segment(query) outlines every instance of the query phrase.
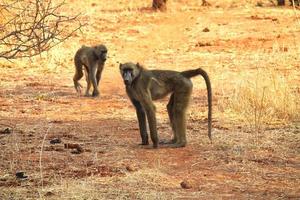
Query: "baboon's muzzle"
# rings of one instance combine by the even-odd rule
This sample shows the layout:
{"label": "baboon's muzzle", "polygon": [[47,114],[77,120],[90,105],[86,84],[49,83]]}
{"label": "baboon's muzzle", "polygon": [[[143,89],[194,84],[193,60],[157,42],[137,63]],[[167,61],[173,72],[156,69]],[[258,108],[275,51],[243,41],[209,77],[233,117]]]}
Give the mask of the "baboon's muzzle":
{"label": "baboon's muzzle", "polygon": [[131,85],[132,81],[132,73],[129,71],[127,71],[123,73],[123,76],[124,84],[127,86]]}
{"label": "baboon's muzzle", "polygon": [[124,80],[124,84],[127,86],[129,86],[131,83],[132,82],[128,80]]}

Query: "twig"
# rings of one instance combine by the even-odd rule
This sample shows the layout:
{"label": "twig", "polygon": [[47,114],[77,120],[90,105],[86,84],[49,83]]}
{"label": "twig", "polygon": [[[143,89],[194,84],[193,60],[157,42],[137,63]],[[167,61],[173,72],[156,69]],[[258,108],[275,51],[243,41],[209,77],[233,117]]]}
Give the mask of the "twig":
{"label": "twig", "polygon": [[[4,5],[0,4],[0,11],[4,10],[9,13],[12,17],[0,27],[3,34],[0,34],[0,49],[4,49],[0,53],[0,57],[8,60],[13,59],[27,57],[32,57],[40,54],[43,52],[48,50],[65,41],[72,36],[73,33],[81,29],[85,24],[80,23],[79,18],[80,14],[73,16],[66,16],[59,13],[59,9],[66,3],[62,2],[54,6],[51,0],[44,1],[40,0],[29,1],[27,0],[20,0],[22,4],[10,4]],[[67,25],[75,22],[79,25],[72,29],[66,29]]]}
{"label": "twig", "polygon": [[[293,0],[292,1],[294,13],[296,17],[296,19],[299,25],[300,25],[300,22],[299,17],[296,11],[295,1]],[[299,5],[299,4],[298,3],[298,5]]]}
{"label": "twig", "polygon": [[52,123],[48,128],[43,138],[41,146],[39,161],[40,173],[41,181],[41,185],[43,191],[43,176],[42,161],[43,149],[44,145],[47,135],[52,127]]}

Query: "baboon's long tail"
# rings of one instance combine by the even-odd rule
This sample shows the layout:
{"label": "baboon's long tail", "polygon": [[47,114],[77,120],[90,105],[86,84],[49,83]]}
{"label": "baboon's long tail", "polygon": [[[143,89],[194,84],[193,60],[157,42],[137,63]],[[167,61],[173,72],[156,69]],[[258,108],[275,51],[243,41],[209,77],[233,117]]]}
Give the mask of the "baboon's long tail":
{"label": "baboon's long tail", "polygon": [[211,141],[212,141],[211,131],[212,129],[212,92],[211,83],[208,74],[203,69],[199,68],[194,70],[189,70],[181,72],[182,75],[188,78],[189,78],[193,77],[197,75],[201,75],[204,79],[206,84],[207,89],[208,101],[208,136]]}

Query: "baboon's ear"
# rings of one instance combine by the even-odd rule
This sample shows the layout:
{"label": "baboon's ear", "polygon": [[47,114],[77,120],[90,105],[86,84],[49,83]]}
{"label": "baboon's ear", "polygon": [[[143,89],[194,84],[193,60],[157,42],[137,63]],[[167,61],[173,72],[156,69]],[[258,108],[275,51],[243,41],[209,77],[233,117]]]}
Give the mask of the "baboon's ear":
{"label": "baboon's ear", "polygon": [[140,66],[139,62],[137,62],[136,65],[138,68],[141,68],[141,64]]}
{"label": "baboon's ear", "polygon": [[122,70],[122,65],[124,64],[120,63],[119,65],[119,69]]}

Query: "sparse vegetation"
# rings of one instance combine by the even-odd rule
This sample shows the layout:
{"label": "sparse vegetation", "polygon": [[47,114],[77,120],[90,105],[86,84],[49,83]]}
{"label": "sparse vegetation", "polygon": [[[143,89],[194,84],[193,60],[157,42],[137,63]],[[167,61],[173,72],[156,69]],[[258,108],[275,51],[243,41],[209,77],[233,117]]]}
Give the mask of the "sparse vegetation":
{"label": "sparse vegetation", "polygon": [[[64,3],[62,2],[55,4],[50,0],[41,1],[41,0],[30,1],[24,0],[14,0],[12,1],[1,1],[0,8],[0,17],[1,15],[0,28],[1,32],[0,37],[0,45],[1,49],[0,54],[0,58],[2,58],[10,60],[25,57],[30,57],[38,55],[45,51],[47,51],[58,44],[67,40],[74,33],[82,27],[78,20],[78,16],[67,16],[60,13]],[[71,23],[78,23],[73,27],[69,29]]]}

